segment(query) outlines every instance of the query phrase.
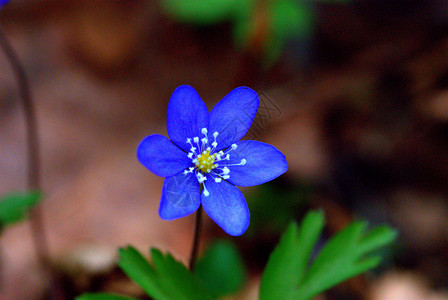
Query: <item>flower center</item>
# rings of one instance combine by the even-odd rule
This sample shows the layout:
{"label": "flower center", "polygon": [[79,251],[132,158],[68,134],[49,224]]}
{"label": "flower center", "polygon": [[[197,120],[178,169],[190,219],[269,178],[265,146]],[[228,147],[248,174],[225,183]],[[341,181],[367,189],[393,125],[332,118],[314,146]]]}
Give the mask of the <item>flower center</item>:
{"label": "flower center", "polygon": [[207,148],[207,150],[202,152],[202,154],[198,155],[197,158],[197,162],[195,162],[195,166],[204,173],[210,173],[213,168],[214,170],[217,166],[217,164],[214,164],[217,153],[210,155],[211,150]]}
{"label": "flower center", "polygon": [[237,144],[233,144],[226,149],[217,151],[218,142],[217,141],[218,132],[214,132],[213,135],[214,141],[209,144],[208,133],[207,128],[202,128],[201,133],[205,136],[200,139],[199,137],[187,138],[186,143],[191,146],[188,156],[194,165],[185,170],[184,169],[184,174],[194,173],[197,179],[199,184],[201,184],[204,190],[203,193],[205,196],[209,196],[209,193],[204,182],[209,178],[213,180],[217,183],[230,178],[230,174],[229,166],[240,166],[246,164],[246,159],[243,157],[239,163],[231,163],[230,159],[231,155],[231,152],[237,149]]}

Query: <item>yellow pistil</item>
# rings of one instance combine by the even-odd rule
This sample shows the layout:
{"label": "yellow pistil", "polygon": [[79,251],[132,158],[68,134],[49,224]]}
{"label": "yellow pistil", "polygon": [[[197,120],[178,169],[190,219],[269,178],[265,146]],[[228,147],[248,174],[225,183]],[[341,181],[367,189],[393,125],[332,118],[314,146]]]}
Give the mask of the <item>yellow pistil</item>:
{"label": "yellow pistil", "polygon": [[207,151],[203,151],[197,158],[199,162],[195,163],[196,167],[204,173],[209,173],[213,169],[217,167],[214,163],[215,162],[216,154],[210,155],[210,150],[205,150]]}

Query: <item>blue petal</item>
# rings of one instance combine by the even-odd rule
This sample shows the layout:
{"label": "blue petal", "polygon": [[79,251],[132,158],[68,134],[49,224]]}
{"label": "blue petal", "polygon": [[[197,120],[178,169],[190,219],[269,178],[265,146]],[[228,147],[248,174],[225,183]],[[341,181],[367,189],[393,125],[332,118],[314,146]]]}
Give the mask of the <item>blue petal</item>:
{"label": "blue petal", "polygon": [[233,90],[220,101],[212,110],[210,114],[210,124],[209,131],[211,136],[215,132],[219,133],[217,140],[218,145],[217,148],[219,150],[223,149],[240,140],[248,131],[254,119],[259,106],[259,97],[255,91],[247,87],[240,87]]}
{"label": "blue petal", "polygon": [[201,128],[208,128],[209,124],[209,114],[206,106],[194,88],[190,86],[185,85],[177,87],[172,95],[168,106],[167,119],[167,129],[170,139],[179,147],[188,153],[191,146],[186,142],[187,138],[192,138],[197,137],[202,138]]}
{"label": "blue petal", "polygon": [[[288,164],[284,155],[272,145],[256,141],[247,140],[238,142],[236,149],[229,152],[230,156],[228,169],[230,170],[230,178],[226,179],[231,183],[238,186],[252,186],[261,184],[272,180],[286,172],[288,168]],[[235,165],[231,166],[231,164],[240,164],[242,159],[246,160],[246,165]]]}
{"label": "blue petal", "polygon": [[148,136],[141,141],[137,149],[137,156],[140,162],[151,171],[157,175],[162,177],[166,177],[174,175],[191,166],[192,164],[191,160],[187,156],[187,154],[177,147],[167,138],[161,135],[156,134]]}
{"label": "blue petal", "polygon": [[228,234],[234,236],[242,235],[248,228],[250,220],[250,213],[244,196],[238,188],[224,181],[217,183],[210,177],[204,184],[206,189],[209,194],[208,196],[204,196],[205,188],[201,196],[201,199],[203,207],[208,216]]}
{"label": "blue petal", "polygon": [[171,220],[184,217],[196,211],[200,205],[200,191],[198,182],[196,176],[192,173],[184,174],[183,172],[176,175],[165,179],[162,191],[162,195],[159,210],[160,217],[165,220]]}

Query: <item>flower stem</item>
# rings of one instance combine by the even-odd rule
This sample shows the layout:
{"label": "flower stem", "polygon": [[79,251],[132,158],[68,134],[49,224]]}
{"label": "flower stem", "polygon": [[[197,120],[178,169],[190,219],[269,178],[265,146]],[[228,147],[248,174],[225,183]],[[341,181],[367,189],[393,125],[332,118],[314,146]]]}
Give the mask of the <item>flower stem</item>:
{"label": "flower stem", "polygon": [[[26,126],[26,135],[28,151],[27,189],[37,191],[41,191],[40,178],[39,149],[37,129],[37,125],[34,106],[31,95],[28,80],[25,72],[15,52],[8,41],[1,27],[0,30],[0,47],[9,61],[17,79],[20,97],[21,97],[25,114]],[[36,254],[40,265],[47,269],[49,263],[48,256],[47,240],[43,224],[42,211],[40,206],[36,206],[33,210],[30,217],[32,234],[35,246]]]}
{"label": "flower stem", "polygon": [[195,231],[193,240],[193,244],[189,263],[189,267],[190,271],[194,271],[194,266],[196,262],[199,245],[202,219],[202,207],[199,207],[196,213],[195,224]]}

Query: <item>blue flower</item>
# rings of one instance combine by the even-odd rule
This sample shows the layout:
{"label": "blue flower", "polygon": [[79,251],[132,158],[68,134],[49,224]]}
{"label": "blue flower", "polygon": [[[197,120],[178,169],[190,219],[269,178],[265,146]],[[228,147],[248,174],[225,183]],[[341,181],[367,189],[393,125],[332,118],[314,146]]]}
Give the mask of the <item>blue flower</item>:
{"label": "blue flower", "polygon": [[136,155],[142,164],[158,176],[165,177],[159,210],[160,217],[165,220],[171,220],[183,217],[193,213],[202,205],[205,212],[228,234],[236,236],[243,234],[249,226],[250,216],[248,207],[242,192],[235,186],[252,186],[261,184],[277,178],[287,170],[288,164],[284,155],[274,147],[265,143],[249,140],[240,140],[248,131],[255,117],[259,104],[258,93],[247,87],[240,87],[233,90],[220,101],[209,114],[206,106],[194,88],[184,85],[174,91],[169,102],[167,116],[167,129],[170,140],[164,136],[156,134],[148,136],[139,144]]}

